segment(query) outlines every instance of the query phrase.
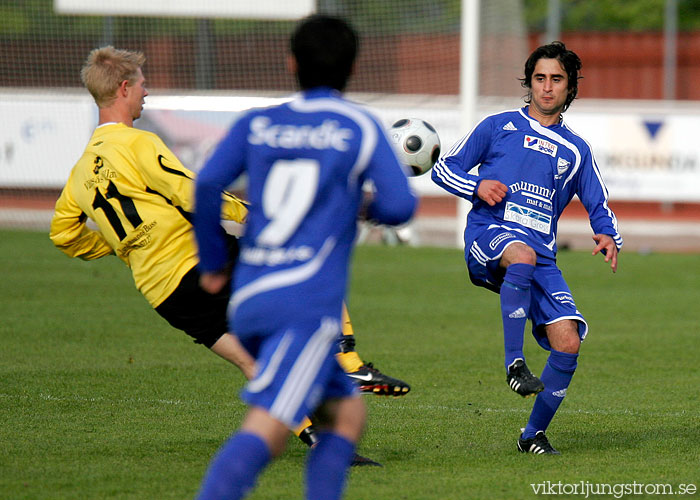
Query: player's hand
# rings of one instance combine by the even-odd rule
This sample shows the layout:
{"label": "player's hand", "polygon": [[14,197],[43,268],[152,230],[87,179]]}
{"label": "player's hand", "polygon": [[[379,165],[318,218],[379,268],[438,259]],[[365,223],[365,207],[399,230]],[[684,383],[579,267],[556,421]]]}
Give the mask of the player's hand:
{"label": "player's hand", "polygon": [[217,272],[215,273],[202,273],[200,277],[200,287],[207,292],[211,294],[215,294],[219,292],[229,283],[230,275],[228,272]]}
{"label": "player's hand", "polygon": [[502,201],[508,192],[507,186],[498,180],[483,179],[479,184],[477,191],[477,196],[491,206],[493,206]]}
{"label": "player's hand", "polygon": [[617,265],[618,250],[612,237],[604,234],[597,234],[592,237],[597,244],[592,253],[594,255],[601,253],[604,255],[606,264],[608,261],[614,274],[615,271],[616,273]]}

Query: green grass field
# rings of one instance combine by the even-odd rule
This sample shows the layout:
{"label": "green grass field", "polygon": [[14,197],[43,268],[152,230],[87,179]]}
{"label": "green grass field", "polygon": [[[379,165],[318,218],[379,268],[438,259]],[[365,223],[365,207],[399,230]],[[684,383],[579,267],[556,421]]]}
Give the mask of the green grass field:
{"label": "green grass field", "polygon": [[[413,387],[409,396],[397,400],[367,396],[370,422],[358,452],[384,463],[384,468],[352,469],[345,498],[373,500],[537,498],[531,483],[640,484],[646,493],[655,492],[649,485],[667,484],[690,493],[679,498],[699,498],[688,485],[700,488],[700,336],[699,305],[700,255],[621,254],[619,271],[614,276],[600,258],[585,253],[563,252],[558,261],[591,328],[570,390],[547,434],[562,456],[548,457],[518,454],[514,443],[533,403],[512,393],[505,382],[497,295],[469,284],[461,250],[367,246],[357,249],[349,303],[360,355],[387,373],[409,381]],[[165,323],[134,288],[128,269],[114,257],[90,263],[69,259],[53,248],[45,233],[0,230],[0,499],[185,499],[194,497],[210,457],[238,424],[245,409],[237,398],[244,377],[234,368]],[[305,445],[291,437],[286,453],[263,474],[251,499],[301,499]],[[539,373],[547,356],[527,333],[526,352],[532,370]],[[585,498],[562,494],[546,498]]]}

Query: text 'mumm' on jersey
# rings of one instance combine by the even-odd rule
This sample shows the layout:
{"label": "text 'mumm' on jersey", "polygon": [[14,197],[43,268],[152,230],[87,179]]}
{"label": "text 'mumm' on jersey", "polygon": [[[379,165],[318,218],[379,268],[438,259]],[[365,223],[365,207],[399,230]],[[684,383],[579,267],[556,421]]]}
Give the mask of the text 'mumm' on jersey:
{"label": "text 'mumm' on jersey", "polygon": [[400,224],[410,219],[418,202],[409,187],[406,174],[380,125],[367,111],[343,98],[340,93],[327,88],[316,88],[296,95],[292,101],[278,106],[250,111],[237,121],[202,170],[197,178],[195,231],[201,255],[200,269],[209,272],[222,270],[225,262],[225,245],[216,232],[217,200],[211,195],[247,172],[249,212],[234,278],[234,292],[229,310],[236,333],[261,332],[277,326],[283,321],[320,315],[339,316],[346,291],[349,260],[356,232],[356,222],[363,196],[363,182],[372,181],[373,199],[368,208],[368,218],[384,224]]}
{"label": "text 'mumm' on jersey", "polygon": [[[90,260],[114,253],[130,267],[137,288],[155,308],[173,292],[184,275],[197,264],[198,258],[191,222],[194,205],[194,173],[186,168],[155,134],[116,123],[100,125],[94,132],[82,156],[74,167],[56,205],[51,227],[50,237],[56,246],[69,256]],[[224,200],[222,218],[239,222],[244,220],[247,210],[242,202],[231,195],[218,193],[217,198]],[[95,222],[98,231],[87,227],[87,218]]]}
{"label": "text 'mumm' on jersey", "polygon": [[[616,217],[608,206],[608,193],[589,145],[562,122],[546,128],[527,114],[528,106],[491,115],[479,122],[473,130],[458,142],[438,161],[431,174],[433,181],[446,190],[473,203],[468,216],[465,237],[466,249],[470,248],[474,230],[496,224],[522,235],[540,256],[554,258],[557,250],[556,239],[558,219],[575,194],[588,212],[591,226],[595,234],[606,234],[612,236],[619,251],[623,241],[618,231]],[[509,188],[506,197],[492,208],[476,195],[478,184],[483,179],[499,180]]]}

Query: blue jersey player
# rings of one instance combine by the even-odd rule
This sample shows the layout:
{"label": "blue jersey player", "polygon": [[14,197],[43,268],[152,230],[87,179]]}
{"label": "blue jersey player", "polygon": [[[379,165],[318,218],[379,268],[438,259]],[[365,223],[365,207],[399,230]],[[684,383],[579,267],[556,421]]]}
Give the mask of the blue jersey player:
{"label": "blue jersey player", "polygon": [[[230,326],[256,360],[257,374],[246,386],[241,395],[250,408],[238,431],[224,444],[212,461],[202,483],[199,499],[239,499],[249,491],[271,458],[281,454],[289,432],[307,415],[314,414],[321,425],[318,443],[310,450],[306,468],[306,499],[334,499],[342,497],[346,473],[365,422],[365,406],[352,379],[347,376],[335,358],[358,213],[363,205],[367,217],[386,224],[402,224],[411,218],[417,202],[409,187],[407,177],[379,123],[372,116],[340,95],[351,73],[357,50],[357,38],[353,29],[341,19],[316,14],[300,22],[291,38],[290,68],[296,74],[301,91],[289,104],[251,111],[237,121],[197,177],[195,229],[200,255],[203,288],[215,293],[227,280],[225,241],[219,223],[220,204],[218,192],[243,174],[247,174],[250,208],[235,274],[229,313]],[[362,185],[371,180],[373,198],[364,206]]]}
{"label": "blue jersey player", "polygon": [[[588,144],[563,122],[562,115],[577,95],[581,60],[560,41],[536,48],[527,60],[522,84],[528,91],[525,107],[488,116],[481,121],[442,158],[432,171],[432,180],[448,191],[472,202],[465,232],[465,256],[472,283],[499,292],[504,335],[506,380],[514,391],[525,397],[538,394],[528,423],[518,441],[518,449],[522,452],[557,454],[544,434],[564,397],[577,365],[580,343],[587,334],[587,324],[576,306],[569,288],[556,264],[558,218],[576,194],[588,212],[595,245],[592,254],[602,253],[614,272],[622,243],[615,216],[608,206],[608,194]],[[527,367],[523,353],[523,333],[529,317],[537,342],[550,353],[541,377],[534,376]]]}

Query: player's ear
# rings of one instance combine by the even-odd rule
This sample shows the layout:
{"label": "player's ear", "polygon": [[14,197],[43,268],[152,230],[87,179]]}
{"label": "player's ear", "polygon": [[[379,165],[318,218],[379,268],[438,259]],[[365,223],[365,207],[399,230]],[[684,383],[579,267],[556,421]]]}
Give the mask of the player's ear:
{"label": "player's ear", "polygon": [[127,95],[128,90],[127,89],[129,86],[129,81],[127,80],[123,80],[120,84],[117,93],[123,97]]}

